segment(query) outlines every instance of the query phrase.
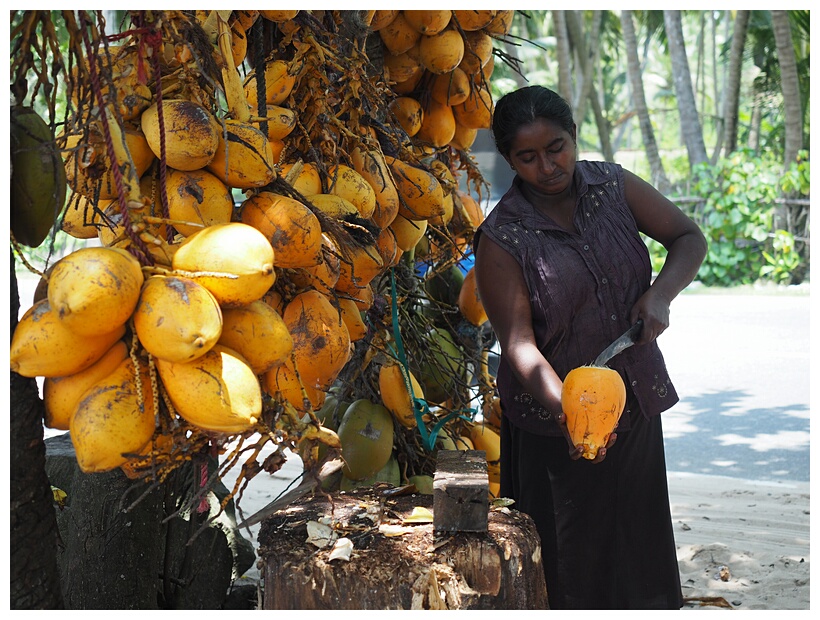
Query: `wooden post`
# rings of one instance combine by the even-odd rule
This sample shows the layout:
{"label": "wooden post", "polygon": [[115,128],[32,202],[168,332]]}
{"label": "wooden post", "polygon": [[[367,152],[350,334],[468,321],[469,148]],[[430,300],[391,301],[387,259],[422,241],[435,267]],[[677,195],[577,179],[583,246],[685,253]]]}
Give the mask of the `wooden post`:
{"label": "wooden post", "polygon": [[486,532],[488,527],[489,499],[489,484],[485,451],[477,450],[438,450],[436,458],[436,470],[434,478],[434,528],[436,532]]}

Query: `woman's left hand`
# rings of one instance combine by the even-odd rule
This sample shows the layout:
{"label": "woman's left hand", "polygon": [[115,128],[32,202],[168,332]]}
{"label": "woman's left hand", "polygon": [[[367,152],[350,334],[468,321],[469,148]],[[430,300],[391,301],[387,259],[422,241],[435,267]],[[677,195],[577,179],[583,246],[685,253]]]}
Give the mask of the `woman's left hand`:
{"label": "woman's left hand", "polygon": [[[556,416],[556,420],[563,432],[567,441],[569,449],[569,455],[572,460],[577,460],[581,458],[584,450],[581,444],[575,445],[572,441],[567,425],[566,414],[562,412]],[[611,448],[615,443],[617,439],[617,434],[613,431],[610,435],[605,446],[599,449],[595,458],[591,461],[593,464],[602,462],[606,456],[607,449]]]}

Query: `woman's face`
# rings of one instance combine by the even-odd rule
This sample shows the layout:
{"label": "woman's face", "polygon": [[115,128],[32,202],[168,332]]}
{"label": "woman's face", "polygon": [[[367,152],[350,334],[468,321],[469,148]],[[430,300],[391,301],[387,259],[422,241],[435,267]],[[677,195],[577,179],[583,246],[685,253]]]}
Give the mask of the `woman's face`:
{"label": "woman's face", "polygon": [[576,159],[575,125],[570,134],[556,123],[545,119],[539,118],[529,124],[521,126],[512,142],[509,155],[506,159],[523,181],[539,192],[546,194],[559,194],[567,189],[572,181]]}

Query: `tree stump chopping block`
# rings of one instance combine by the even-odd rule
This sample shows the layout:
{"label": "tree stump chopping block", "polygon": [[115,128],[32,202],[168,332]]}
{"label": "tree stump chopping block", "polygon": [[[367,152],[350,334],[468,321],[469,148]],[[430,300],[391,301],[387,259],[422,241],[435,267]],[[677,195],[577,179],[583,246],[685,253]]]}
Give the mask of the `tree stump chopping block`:
{"label": "tree stump chopping block", "polygon": [[[507,507],[489,510],[487,532],[436,533],[432,519],[433,496],[402,493],[415,487],[393,487],[383,484],[352,491],[305,497],[268,517],[260,526],[258,553],[264,588],[263,609],[547,609],[547,599],[539,538],[531,517]],[[338,550],[353,547],[347,559]]]}

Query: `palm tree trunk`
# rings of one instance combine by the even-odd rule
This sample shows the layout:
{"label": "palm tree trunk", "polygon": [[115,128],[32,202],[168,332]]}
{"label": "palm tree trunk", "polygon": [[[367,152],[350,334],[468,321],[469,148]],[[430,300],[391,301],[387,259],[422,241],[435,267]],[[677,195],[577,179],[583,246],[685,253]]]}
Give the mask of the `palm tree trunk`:
{"label": "palm tree trunk", "polygon": [[796,59],[790,25],[787,11],[773,11],[771,13],[781,73],[781,86],[784,102],[785,126],[785,147],[784,164],[786,168],[796,160],[798,153],[803,147],[802,114],[800,93]]}
{"label": "palm tree trunk", "polygon": [[[10,371],[9,409],[10,425],[10,552],[9,556],[10,576],[10,609],[64,609],[64,604],[61,590],[57,559],[58,530],[51,487],[45,472],[45,449],[43,423],[44,410],[35,379],[23,377]],[[11,335],[16,327],[20,305],[14,256],[12,251],[10,280],[11,288],[10,308],[11,316]]]}
{"label": "palm tree trunk", "polygon": [[556,39],[556,54],[558,62],[558,93],[568,102],[572,103],[571,57],[571,53],[566,22],[566,11],[554,10],[552,12],[554,35]]}
{"label": "palm tree trunk", "polygon": [[611,132],[611,126],[603,111],[596,88],[591,85],[588,97],[591,104],[598,132],[602,156],[607,161],[613,162],[615,158],[610,136]]}
{"label": "palm tree trunk", "polygon": [[734,23],[734,29],[728,67],[728,72],[723,109],[724,129],[724,153],[728,155],[737,149],[738,133],[739,100],[743,55],[751,10],[738,10]]}
{"label": "palm tree trunk", "polygon": [[664,20],[672,65],[673,77],[677,98],[682,137],[688,153],[690,167],[703,163],[708,161],[701,124],[699,120],[682,30],[681,11],[663,10]]}
{"label": "palm tree trunk", "polygon": [[[576,72],[578,85],[578,93],[575,105],[576,109],[575,119],[580,129],[586,115],[586,106],[593,83],[593,70],[592,59],[593,55],[586,44],[587,37],[584,36],[581,18],[578,11],[567,11],[566,16],[566,22],[570,43],[576,54],[577,65],[581,70]],[[597,41],[600,28],[600,11],[593,11],[592,26],[588,39],[592,41]]]}
{"label": "palm tree trunk", "polygon": [[652,181],[662,193],[667,193],[671,187],[665,172],[656,141],[649,113],[644,90],[637,47],[637,41],[631,10],[621,10],[621,21],[627,57],[627,71],[632,93],[632,98],[638,116],[640,129],[652,176]]}

